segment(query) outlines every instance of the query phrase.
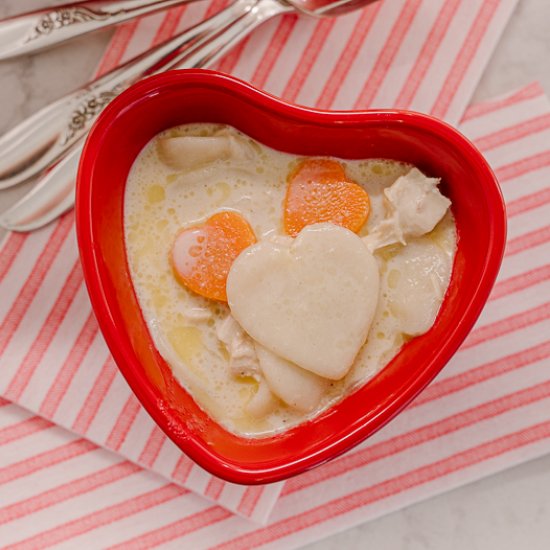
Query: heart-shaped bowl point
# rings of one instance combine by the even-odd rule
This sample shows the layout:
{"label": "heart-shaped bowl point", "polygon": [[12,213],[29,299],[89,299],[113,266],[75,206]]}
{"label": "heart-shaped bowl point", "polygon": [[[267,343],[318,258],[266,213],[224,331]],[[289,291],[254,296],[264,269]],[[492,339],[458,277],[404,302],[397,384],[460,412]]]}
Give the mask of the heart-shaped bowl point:
{"label": "heart-shaped bowl point", "polygon": [[[79,169],[76,200],[77,235],[86,284],[97,320],[117,365],[144,407],[176,445],[203,468],[226,480],[247,485],[283,480],[333,458],[369,437],[405,407],[439,373],[464,340],[482,310],[498,272],[504,250],[506,226],[504,205],[496,178],[478,150],[455,129],[427,115],[403,111],[323,112],[288,104],[228,75],[204,70],[184,70],[156,75],[131,87],[108,106],[92,130],[86,144]],[[427,333],[410,341],[384,369],[368,382],[314,418],[275,436],[260,438],[243,438],[227,431],[204,412],[184,388],[180,386],[153,344],[133,289],[125,249],[123,216],[124,192],[130,168],[141,150],[155,135],[168,128],[191,122],[227,123],[269,147],[298,155],[331,156],[347,159],[385,158],[411,163],[427,174],[442,178],[442,192],[451,199],[457,230],[458,242],[450,285],[435,323]]]}

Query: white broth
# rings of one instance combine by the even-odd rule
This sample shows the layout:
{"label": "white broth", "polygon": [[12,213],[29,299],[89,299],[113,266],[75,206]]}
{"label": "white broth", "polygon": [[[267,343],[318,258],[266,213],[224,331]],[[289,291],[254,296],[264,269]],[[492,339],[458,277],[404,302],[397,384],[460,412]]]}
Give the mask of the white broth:
{"label": "white broth", "polygon": [[[335,159],[344,167],[346,175],[365,189],[370,199],[370,214],[359,234],[374,256],[379,272],[377,299],[367,336],[346,374],[338,379],[328,379],[295,371],[296,367],[251,339],[233,317],[227,303],[202,297],[187,288],[176,278],[170,258],[175,239],[182,229],[202,223],[217,212],[236,211],[249,222],[259,244],[270,242],[292,247],[283,227],[283,206],[289,175],[303,158],[273,150],[227,126],[203,123],[180,126],[159,134],[140,153],[131,170],[126,186],[124,208],[125,242],[133,285],[144,317],[155,345],[180,383],[209,415],[232,432],[251,437],[270,435],[311,418],[375,375],[397,354],[404,343],[432,326],[449,283],[456,244],[456,229],[446,199],[441,199],[442,212],[447,210],[435,228],[418,237],[404,231],[399,235],[404,243],[394,242],[395,223],[392,213],[391,194],[385,193],[400,177],[411,174],[430,182],[406,163],[380,159],[350,160]],[[311,387],[316,394],[314,399],[301,398],[295,393],[287,397],[289,380],[295,379],[294,387]],[[189,137],[181,146],[193,153],[191,158],[180,158],[179,144],[170,138]],[[384,228],[384,246],[377,247],[367,238],[380,232]],[[258,356],[264,361],[266,372],[258,371]],[[425,193],[438,194],[434,183]],[[240,344],[244,352],[230,358]],[[288,370],[290,378],[276,378]]]}

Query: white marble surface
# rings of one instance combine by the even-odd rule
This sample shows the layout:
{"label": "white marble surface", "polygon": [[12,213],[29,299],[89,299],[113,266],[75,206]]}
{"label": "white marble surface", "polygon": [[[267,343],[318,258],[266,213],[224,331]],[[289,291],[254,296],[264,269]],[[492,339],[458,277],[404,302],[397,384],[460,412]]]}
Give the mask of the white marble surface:
{"label": "white marble surface", "polygon": [[[545,550],[550,549],[550,455],[437,497],[339,534],[309,546],[309,550],[349,550],[368,548],[390,550],[514,550],[518,549]],[[0,134],[40,107],[86,80],[95,66],[109,38],[108,31],[33,57],[0,64]],[[475,99],[481,100],[501,94],[537,79],[550,95],[550,2],[546,0],[520,0],[520,4],[475,94]],[[1,0],[0,17],[61,2],[42,0]],[[5,209],[26,191],[25,186],[0,193],[0,210]]]}

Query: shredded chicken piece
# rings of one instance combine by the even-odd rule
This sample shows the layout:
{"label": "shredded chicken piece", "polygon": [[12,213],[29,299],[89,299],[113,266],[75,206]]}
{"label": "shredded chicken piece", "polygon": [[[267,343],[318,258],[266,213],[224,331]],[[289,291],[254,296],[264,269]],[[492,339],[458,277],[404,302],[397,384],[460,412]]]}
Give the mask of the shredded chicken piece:
{"label": "shredded chicken piece", "polygon": [[193,307],[185,310],[184,314],[187,319],[195,321],[200,322],[208,321],[212,316],[212,312],[206,308],[197,307]]}
{"label": "shredded chicken piece", "polygon": [[258,359],[256,353],[253,341],[240,326],[230,313],[226,318],[218,323],[216,327],[216,333],[218,338],[225,346],[230,356],[229,363],[230,371],[236,376],[251,376],[259,380],[260,375]]}
{"label": "shredded chicken piece", "polygon": [[451,203],[449,199],[441,194],[437,186],[441,180],[437,178],[429,178],[417,169],[413,168],[405,175],[400,177],[388,188],[384,190],[387,213],[386,219],[379,223],[363,240],[371,252],[388,245],[399,243],[406,245],[408,238],[418,237],[432,231],[437,224],[443,217]]}

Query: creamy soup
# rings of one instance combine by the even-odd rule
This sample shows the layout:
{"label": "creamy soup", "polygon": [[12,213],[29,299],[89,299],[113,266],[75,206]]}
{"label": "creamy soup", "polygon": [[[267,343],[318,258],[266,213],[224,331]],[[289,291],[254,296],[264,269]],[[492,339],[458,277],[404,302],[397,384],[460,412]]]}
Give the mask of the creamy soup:
{"label": "creamy soup", "polygon": [[[212,124],[191,124],[167,130],[153,139],[136,158],[127,182],[124,207],[126,249],[135,292],[154,343],[176,377],[206,412],[233,433],[254,437],[270,435],[313,417],[379,372],[409,339],[430,330],[449,284],[456,243],[456,232],[448,201],[438,190],[438,180],[425,176],[409,164],[385,160],[308,159],[270,149],[230,127]],[[200,255],[206,238],[223,234],[229,252],[218,250],[210,260]],[[311,171],[320,170],[327,180],[303,194]],[[336,177],[342,186],[333,188],[329,197],[323,184]],[[222,278],[218,272],[226,263],[229,273]],[[236,258],[229,248],[243,249]]]}

